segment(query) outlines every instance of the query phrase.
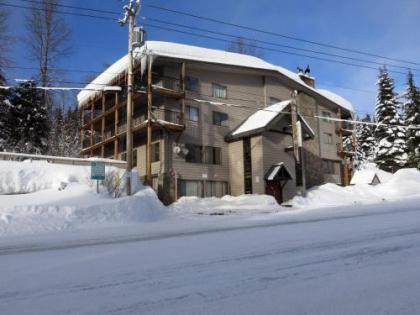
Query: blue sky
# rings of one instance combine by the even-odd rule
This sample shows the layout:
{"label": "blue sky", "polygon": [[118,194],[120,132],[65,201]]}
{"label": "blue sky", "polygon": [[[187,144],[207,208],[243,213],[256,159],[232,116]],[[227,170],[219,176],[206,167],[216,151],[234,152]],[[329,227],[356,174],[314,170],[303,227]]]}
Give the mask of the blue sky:
{"label": "blue sky", "polygon": [[[420,62],[420,42],[416,33],[420,28],[420,2],[415,0],[401,0],[397,2],[390,0],[355,0],[351,1],[321,0],[316,1],[292,0],[273,1],[265,0],[254,1],[248,0],[221,0],[169,1],[149,0],[145,2],[179,10],[186,11],[231,22],[311,40],[411,61]],[[318,87],[327,88],[351,100],[361,116],[367,112],[372,113],[374,109],[377,71],[324,62],[275,52],[263,51],[264,59],[294,71],[296,67],[310,65]],[[111,21],[66,16],[65,18],[74,30],[72,44],[74,53],[61,62],[60,67],[90,70],[102,70],[105,64],[113,63],[127,51],[127,29]],[[354,57],[380,62],[385,62],[380,59],[352,54],[234,28],[144,7],[141,12],[141,16],[190,25],[269,41],[332,53],[343,54]],[[221,49],[226,48],[227,43],[146,27],[148,40],[164,40]],[[70,1],[63,0],[61,4],[89,7],[120,12],[125,1],[110,0]],[[34,66],[23,45],[19,44],[15,47],[14,57],[16,65]],[[17,9],[13,9],[11,26],[16,34],[23,34],[24,30],[22,20],[16,12],[24,12]],[[392,74],[398,91],[404,88],[405,76],[400,74]],[[68,73],[66,79],[83,83],[87,74],[75,73]],[[8,77],[29,77],[31,73],[19,70],[8,73]],[[13,1],[17,4],[27,5],[18,1]],[[64,10],[74,12],[70,8]]]}

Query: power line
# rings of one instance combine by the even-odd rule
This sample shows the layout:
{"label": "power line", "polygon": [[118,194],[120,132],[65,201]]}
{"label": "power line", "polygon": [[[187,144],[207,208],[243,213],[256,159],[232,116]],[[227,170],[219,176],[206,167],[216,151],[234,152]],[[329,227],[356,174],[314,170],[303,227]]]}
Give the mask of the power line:
{"label": "power line", "polygon": [[[377,68],[365,65],[351,63],[338,60],[335,60],[314,56],[287,51],[280,50],[267,47],[260,46],[249,44],[243,44],[249,47],[253,47],[259,49],[276,52],[289,55],[308,58],[316,60],[321,61],[340,64],[349,66],[362,68],[369,69],[377,71]],[[174,29],[157,25],[149,24],[151,23],[143,25],[171,32],[175,32],[187,35],[204,38],[231,43],[231,41],[226,39],[218,38],[211,36],[184,31]],[[65,14],[78,16],[91,17],[95,17],[109,19],[116,21],[116,19],[112,18],[108,18],[88,15],[57,11],[53,11],[59,14]],[[389,70],[389,72],[406,75],[406,73],[398,71],[393,70]],[[26,7],[6,4],[8,6],[17,7],[19,8],[30,9],[30,7]],[[36,10],[46,11],[47,10],[41,9]],[[0,3],[0,5],[6,5],[4,4]]]}
{"label": "power line", "polygon": [[[301,57],[303,57],[325,62],[334,63],[355,67],[363,68],[378,71],[378,68],[370,66],[358,64],[351,63],[338,60],[334,60],[325,58],[292,52],[255,45],[249,44],[243,44],[249,47],[270,51]],[[171,28],[166,27],[152,24],[148,23],[144,23],[144,25],[149,27],[156,28],[164,30],[171,32],[175,32],[183,34],[197,37],[210,39],[224,42],[231,43],[231,41],[226,39],[211,36],[202,34],[198,34],[190,32],[178,30]],[[388,72],[405,75],[407,73],[394,70],[388,70]]]}
{"label": "power line", "polygon": [[[103,74],[101,73],[113,74],[117,75],[121,73],[113,72],[102,71],[92,70],[75,69],[65,68],[49,68],[49,70],[59,72],[66,72],[85,73],[90,74],[88,73],[95,74]],[[15,69],[26,70],[38,70],[40,69],[36,67],[22,66],[2,66],[5,68]]]}
{"label": "power line", "polygon": [[[340,58],[378,65],[382,65],[382,63],[378,62],[329,53],[286,45],[250,38],[246,38],[253,41],[281,47],[309,52]],[[275,52],[313,59],[321,61],[336,63],[356,67],[363,67],[368,69],[377,70],[376,68],[364,65],[354,64],[346,62],[301,54],[285,51],[244,43],[246,46]],[[159,28],[168,31],[181,33],[193,36],[198,36],[230,43],[231,41],[224,39],[177,30],[161,26],[150,24],[144,24],[150,27]],[[59,11],[55,10],[53,11],[59,14],[64,14],[78,16],[97,18],[111,20],[115,21],[116,19],[108,17],[99,16]],[[194,29],[193,27],[186,25],[164,21],[158,19],[148,18],[159,23],[163,23],[185,28]],[[60,5],[56,6],[60,6],[84,10],[90,10],[96,12],[103,12],[116,14],[116,12],[99,10],[90,8],[72,6]],[[199,31],[210,33],[237,38],[238,36],[226,33],[217,32],[200,28],[195,28]],[[32,9],[28,7],[0,3],[0,5],[4,5],[9,6],[26,9]],[[389,66],[409,70],[411,68],[392,64],[386,64]],[[40,3],[39,1],[29,0],[19,0],[22,1]],[[401,74],[406,74],[391,69],[390,72]],[[45,9],[39,8],[35,8],[36,10],[45,11]],[[414,71],[420,71],[420,69],[414,69]]]}
{"label": "power line", "polygon": [[[352,57],[331,53],[319,51],[311,49],[307,49],[294,46],[286,45],[273,42],[269,41],[266,41],[254,38],[235,35],[234,34],[215,31],[193,26],[161,20],[159,19],[142,16],[141,19],[160,23],[188,29],[218,35],[225,36],[236,39],[241,38],[253,42],[259,43],[301,51],[314,53],[323,55],[333,57],[356,61],[378,65],[383,67],[384,63],[363,59]],[[386,66],[394,67],[402,69],[416,71],[420,71],[420,69],[415,68],[411,68],[407,66],[403,66],[387,63]],[[248,43],[242,43],[245,45]]]}
{"label": "power line", "polygon": [[[143,6],[155,9],[168,11],[173,13],[180,14],[200,19],[208,20],[212,22],[225,24],[258,32],[263,32],[272,35],[284,37],[290,39],[327,47],[364,55],[405,63],[420,65],[420,63],[405,60],[401,59],[397,59],[370,53],[336,46],[334,45],[326,44],[277,33],[271,32],[237,24],[227,22],[211,18],[201,16],[173,9],[170,9],[150,4],[143,4]],[[74,9],[106,14],[119,15],[118,12],[93,8],[60,4],[56,4],[51,2],[45,2],[48,4],[53,4],[58,7]],[[355,58],[338,55],[306,49],[284,45],[267,42],[264,42],[268,44],[277,45],[281,47],[287,47],[293,49],[298,49],[304,51],[330,55],[342,58],[348,58],[354,60],[359,60]],[[154,21],[181,27],[187,27],[192,28],[189,26],[161,20],[148,18],[150,20],[154,20]],[[41,4],[44,2],[34,0],[20,0],[18,1],[30,3]],[[393,65],[393,66],[407,69],[408,67]],[[209,32],[213,31],[203,29],[195,28],[204,31]],[[97,16],[82,15],[85,16],[97,18],[99,17]],[[253,39],[251,39],[263,43],[264,41]],[[70,12],[62,12],[64,15]],[[229,34],[224,34],[227,36],[233,36]],[[376,63],[377,64],[382,65],[382,63]],[[363,61],[366,62],[373,62],[371,61]],[[414,70],[420,70],[420,69],[411,69]],[[219,32],[212,32],[217,34]]]}
{"label": "power line", "polygon": [[48,4],[53,5],[59,7],[68,8],[72,9],[88,11],[92,12],[103,13],[108,14],[119,15],[119,13],[114,11],[110,11],[92,8],[76,6],[60,4],[61,3],[56,3],[48,1],[27,0],[18,0],[18,1],[30,3],[39,4]]}
{"label": "power line", "polygon": [[[122,85],[115,86],[102,84],[104,86],[101,88],[73,87],[51,86],[33,86],[27,88],[34,89],[46,90],[55,91],[71,91],[75,90],[84,91],[82,90],[91,91],[97,91],[101,92],[111,88],[113,89],[108,91],[116,91],[116,88],[122,88]],[[244,108],[254,110],[260,110],[273,112],[273,111],[264,107],[246,106],[248,105],[228,103],[218,100],[217,102],[209,100],[203,100],[203,99],[187,97],[186,99],[191,101],[203,103],[208,103],[212,105],[219,106],[223,106],[239,108]],[[375,125],[383,125],[387,126],[386,124],[369,122],[365,122],[353,120],[349,120],[327,117],[316,115],[308,115],[300,113],[300,115],[304,117],[322,119],[326,120],[347,122],[356,124]],[[246,99],[240,98],[229,98],[229,100],[247,102],[257,102],[257,100]],[[401,125],[389,125],[389,126],[406,128],[413,129],[420,129],[420,126],[414,126],[409,127]],[[195,95],[200,96],[208,97],[218,99],[210,95],[202,93],[194,92]],[[15,88],[12,86],[0,86],[0,89],[10,89]],[[290,114],[290,112],[278,112],[284,114]],[[355,111],[355,113],[360,113],[360,111]],[[66,83],[65,81],[61,81],[61,83]],[[77,83],[75,82],[66,82],[69,83]],[[144,91],[139,92],[144,94]]]}
{"label": "power line", "polygon": [[[41,86],[33,86],[31,87],[24,87],[27,88],[32,89],[36,89],[48,91],[85,91],[83,90],[90,91],[107,91],[107,87],[114,88],[114,86],[105,86],[101,89],[97,88],[98,89],[93,88],[73,87],[63,87],[53,86],[49,87]],[[14,86],[0,86],[0,89],[7,90],[15,88]]]}
{"label": "power line", "polygon": [[[383,63],[346,56],[330,53],[313,50],[275,43],[247,37],[242,37],[242,38],[253,41],[265,44],[297,50],[309,52],[323,55],[335,57],[367,63],[374,64],[381,66],[383,65]],[[204,32],[225,36],[228,36],[232,38],[238,38],[238,36],[226,33],[218,32],[201,28],[189,26],[188,25],[165,21],[159,19],[142,17],[141,18],[157,22],[185,28],[198,30]],[[57,4],[50,2],[45,2],[48,4],[52,4],[58,7],[71,8],[71,9],[82,10],[101,13],[117,15],[117,12],[84,7],[59,4]],[[386,65],[393,67],[409,70],[410,67],[395,65],[389,63]],[[33,3],[37,4],[41,4],[44,2],[33,0],[20,0],[18,1]],[[420,69],[415,69],[414,67],[413,71],[420,71]]]}
{"label": "power line", "polygon": [[156,5],[150,4],[143,4],[143,6],[148,7],[154,9],[161,10],[165,11],[195,18],[225,25],[232,26],[238,28],[273,36],[285,38],[291,40],[307,43],[315,45],[349,52],[388,60],[416,65],[420,65],[420,63],[406,60],[388,57],[381,55],[367,52],[359,50],[351,49],[329,44],[319,42],[284,34],[269,31],[248,26],[224,21],[223,20],[207,17],[202,16],[195,14],[178,10],[172,9],[167,8]]}
{"label": "power line", "polygon": [[[51,10],[55,13],[65,15],[75,16],[91,18],[99,19],[104,20],[118,21],[118,19],[109,17],[95,15],[80,13],[67,12],[55,10]],[[47,12],[48,10],[40,8],[24,6],[0,2],[0,6],[4,6],[9,7],[24,9],[42,11]]]}

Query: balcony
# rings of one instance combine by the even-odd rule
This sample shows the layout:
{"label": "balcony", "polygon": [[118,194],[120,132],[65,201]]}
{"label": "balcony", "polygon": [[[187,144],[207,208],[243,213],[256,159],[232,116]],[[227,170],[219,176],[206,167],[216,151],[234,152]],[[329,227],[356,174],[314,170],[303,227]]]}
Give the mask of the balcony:
{"label": "balcony", "polygon": [[105,140],[106,140],[111,138],[115,136],[115,129],[114,125],[109,125],[105,127],[104,141]]}
{"label": "balcony", "polygon": [[153,78],[152,84],[152,88],[154,92],[161,95],[172,96],[178,98],[182,98],[185,94],[183,90],[182,92],[180,79],[171,77],[163,76],[157,76]]}
{"label": "balcony", "polygon": [[120,134],[126,132],[127,128],[127,127],[126,123],[122,123],[118,125],[118,134]]}

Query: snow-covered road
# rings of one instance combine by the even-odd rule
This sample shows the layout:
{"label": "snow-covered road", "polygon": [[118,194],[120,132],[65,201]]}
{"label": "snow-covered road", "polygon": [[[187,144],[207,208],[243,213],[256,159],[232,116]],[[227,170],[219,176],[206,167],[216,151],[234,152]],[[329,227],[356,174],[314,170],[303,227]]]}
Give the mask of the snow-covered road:
{"label": "snow-covered road", "polygon": [[0,314],[375,314],[420,314],[420,207],[412,203],[410,207],[394,204],[395,208],[377,212],[372,215],[360,215],[363,209],[355,210],[356,216],[348,215],[331,219],[303,220],[299,223],[230,229],[209,233],[193,233],[162,238],[77,247],[62,249],[8,253],[4,248],[0,260]]}

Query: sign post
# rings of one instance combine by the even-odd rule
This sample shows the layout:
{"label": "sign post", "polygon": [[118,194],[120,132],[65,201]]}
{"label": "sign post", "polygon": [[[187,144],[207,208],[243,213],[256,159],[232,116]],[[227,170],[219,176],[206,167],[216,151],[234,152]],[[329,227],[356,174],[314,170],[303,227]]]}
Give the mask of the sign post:
{"label": "sign post", "polygon": [[97,182],[97,193],[99,193],[99,181],[105,179],[105,162],[101,161],[91,161],[91,180],[96,180]]}

